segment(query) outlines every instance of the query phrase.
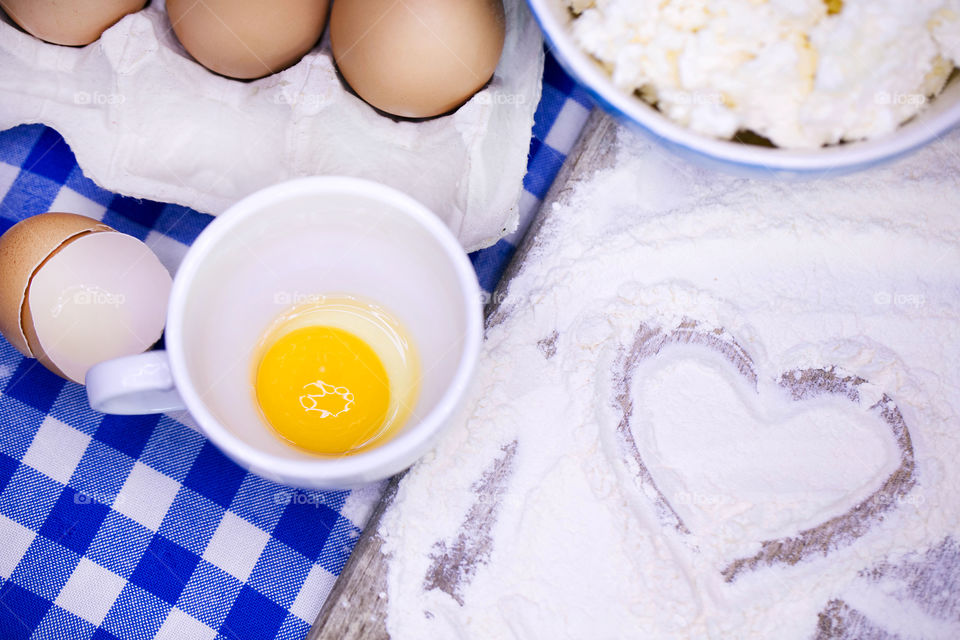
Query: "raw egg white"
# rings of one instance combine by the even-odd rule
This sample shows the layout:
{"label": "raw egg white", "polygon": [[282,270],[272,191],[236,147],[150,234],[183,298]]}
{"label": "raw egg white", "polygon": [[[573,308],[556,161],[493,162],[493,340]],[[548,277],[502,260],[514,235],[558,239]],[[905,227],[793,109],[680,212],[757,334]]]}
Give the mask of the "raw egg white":
{"label": "raw egg white", "polygon": [[166,7],[170,21],[178,38],[185,48],[200,64],[221,75],[241,79],[255,79],[274,73],[294,64],[315,46],[321,36],[326,22],[329,0],[215,0],[167,0]]}
{"label": "raw egg white", "polygon": [[51,371],[67,379],[82,383],[89,368],[104,360],[143,352],[156,342],[162,334],[171,284],[171,276],[150,249],[140,241],[84,216],[62,213],[49,213],[26,219],[10,228],[0,239],[0,332],[24,355],[36,358]]}
{"label": "raw egg white", "polygon": [[126,15],[140,10],[147,4],[145,0],[0,0],[0,5],[11,19],[31,35],[51,43],[64,45],[83,46],[91,43],[98,39],[104,31]]}
{"label": "raw egg white", "polygon": [[422,118],[444,114],[459,107],[488,82],[496,69],[502,51],[505,34],[505,15],[501,0],[344,0],[335,0],[331,14],[330,36],[333,55],[344,79],[361,98],[379,110],[401,117]]}

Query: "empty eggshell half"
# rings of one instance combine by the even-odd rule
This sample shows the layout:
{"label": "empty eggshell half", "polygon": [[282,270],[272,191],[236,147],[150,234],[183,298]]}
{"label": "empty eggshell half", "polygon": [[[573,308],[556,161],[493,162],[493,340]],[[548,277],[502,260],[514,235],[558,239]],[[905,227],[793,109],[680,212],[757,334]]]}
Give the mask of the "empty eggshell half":
{"label": "empty eggshell half", "polygon": [[327,0],[206,0],[167,0],[166,7],[172,27],[182,45],[195,59],[210,70],[225,76],[241,79],[255,79],[274,73],[294,64],[317,44],[325,26],[329,4]]}
{"label": "empty eggshell half", "polygon": [[163,330],[167,305],[172,282],[170,275],[150,249],[136,238],[120,233],[93,219],[75,214],[49,213],[28,218],[11,227],[0,239],[0,332],[24,355],[37,358],[44,366],[62,377],[82,383],[89,367],[104,360],[143,352],[158,340]]}
{"label": "empty eggshell half", "polygon": [[102,361],[143,352],[159,339],[163,330],[171,285],[171,276],[148,247],[133,236],[114,232],[83,235],[68,243],[47,260],[35,274],[29,288],[24,326],[30,346],[38,360],[53,371],[71,380],[82,383],[89,368]]}
{"label": "empty eggshell half", "polygon": [[126,15],[141,10],[146,4],[146,0],[1,0],[0,5],[15,23],[33,36],[54,44],[82,46],[92,43],[100,37],[104,31]]}
{"label": "empty eggshell half", "polygon": [[69,213],[48,213],[28,218],[15,224],[0,237],[0,332],[19,352],[28,357],[34,357],[23,330],[21,319],[31,278],[45,260],[67,242],[80,235],[101,232],[113,232],[112,228],[88,217]]}

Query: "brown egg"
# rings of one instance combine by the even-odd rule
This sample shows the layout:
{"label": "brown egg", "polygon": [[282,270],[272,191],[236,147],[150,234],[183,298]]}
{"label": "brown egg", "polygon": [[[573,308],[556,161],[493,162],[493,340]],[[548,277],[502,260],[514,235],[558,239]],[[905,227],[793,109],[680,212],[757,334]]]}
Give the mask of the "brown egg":
{"label": "brown egg", "polygon": [[0,237],[0,333],[25,356],[36,358],[57,375],[82,383],[87,370],[97,362],[143,352],[159,339],[163,329],[171,282],[170,275],[149,248],[136,238],[118,232],[88,217],[63,213],[48,213],[29,218],[16,224]]}
{"label": "brown egg", "polygon": [[184,47],[196,60],[209,69],[222,75],[240,79],[255,79],[274,73],[294,64],[314,47],[321,37],[326,22],[329,0],[186,0],[167,0],[166,5],[170,21],[177,36]]}
{"label": "brown egg", "polygon": [[333,55],[345,80],[360,97],[379,110],[402,117],[419,118],[438,116],[459,107],[490,80],[497,66],[503,47],[505,32],[505,16],[501,0],[335,0],[332,11],[330,32]]}
{"label": "brown egg", "polygon": [[145,5],[147,0],[0,0],[0,4],[13,21],[33,36],[55,44],[79,46],[90,44],[99,38],[103,32],[126,15],[141,10]]}

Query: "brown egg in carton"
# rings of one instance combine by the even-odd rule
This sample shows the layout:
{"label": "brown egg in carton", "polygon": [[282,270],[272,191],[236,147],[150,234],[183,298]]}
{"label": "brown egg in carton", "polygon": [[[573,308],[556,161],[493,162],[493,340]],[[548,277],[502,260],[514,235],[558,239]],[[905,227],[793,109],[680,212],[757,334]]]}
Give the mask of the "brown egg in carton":
{"label": "brown egg in carton", "polygon": [[[62,133],[86,174],[104,188],[127,195],[180,204],[216,215],[244,196],[269,185],[303,175],[346,175],[376,180],[409,193],[441,217],[468,251],[488,246],[516,228],[534,114],[539,98],[544,55],[539,29],[521,0],[472,0],[460,3],[407,2],[401,8],[379,0],[340,0],[326,29],[328,0],[262,2],[209,0],[198,9],[193,2],[125,0],[70,6],[77,0],[10,0],[4,5],[24,28],[61,45],[30,36],[0,12],[0,65],[6,77],[0,92],[0,129],[40,121]],[[338,49],[345,84],[331,52],[331,38]],[[363,30],[364,18],[376,21],[375,28]],[[386,111],[409,119],[389,118]]]}
{"label": "brown egg in carton", "polygon": [[[758,568],[779,565],[794,565],[804,560],[827,555],[833,551],[851,544],[864,535],[906,496],[914,486],[914,452],[908,427],[897,404],[886,393],[868,407],[861,407],[861,387],[869,383],[863,378],[845,373],[834,367],[786,371],[777,377],[776,383],[795,403],[825,396],[841,398],[877,417],[889,430],[899,455],[899,464],[871,494],[841,514],[787,536],[761,541],[757,554],[732,560],[721,571],[722,578],[729,583]],[[718,353],[757,392],[760,379],[753,359],[734,337],[721,329],[710,329],[691,319],[687,319],[669,331],[656,326],[640,325],[631,344],[623,348],[616,364],[614,405],[620,418],[616,428],[617,438],[639,491],[651,499],[661,526],[674,531],[695,549],[695,536],[659,486],[633,434],[631,424],[636,412],[630,390],[639,364],[655,358],[668,346],[693,345]]]}

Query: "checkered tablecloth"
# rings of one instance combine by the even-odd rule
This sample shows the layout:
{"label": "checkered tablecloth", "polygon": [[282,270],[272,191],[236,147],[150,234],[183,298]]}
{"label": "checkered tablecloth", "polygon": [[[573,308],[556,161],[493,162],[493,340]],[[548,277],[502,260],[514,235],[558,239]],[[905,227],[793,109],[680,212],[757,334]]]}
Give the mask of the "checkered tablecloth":
{"label": "checkered tablecloth", "polygon": [[[82,386],[59,379],[0,339],[0,640],[53,638],[87,640],[162,638],[173,640],[224,638],[248,640],[304,637],[364,527],[370,492],[304,491],[275,484],[245,471],[227,459],[195,429],[188,415],[105,416],[89,410]],[[70,149],[55,131],[36,124],[0,132],[0,233],[22,218],[53,210],[86,214],[145,241],[173,273],[188,247],[212,218],[181,206],[132,199],[105,191],[83,176]],[[538,108],[521,207],[522,231],[470,256],[484,289],[491,292],[586,119],[591,103],[548,56],[542,100]]]}

